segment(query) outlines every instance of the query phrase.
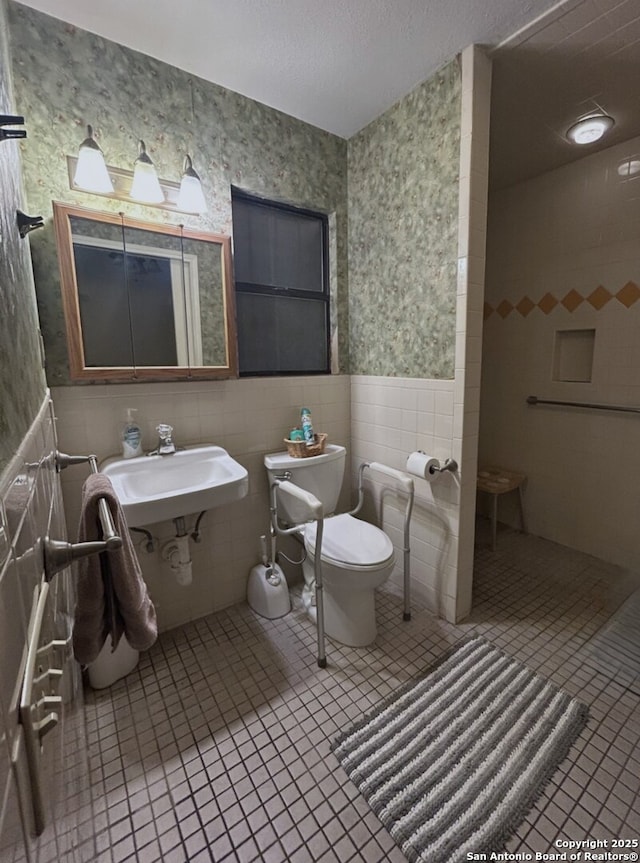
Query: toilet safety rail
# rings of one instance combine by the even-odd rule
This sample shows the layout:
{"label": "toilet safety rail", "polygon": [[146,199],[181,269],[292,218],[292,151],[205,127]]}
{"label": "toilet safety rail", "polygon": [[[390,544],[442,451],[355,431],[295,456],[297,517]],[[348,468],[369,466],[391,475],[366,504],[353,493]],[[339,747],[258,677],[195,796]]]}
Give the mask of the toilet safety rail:
{"label": "toilet safety rail", "polygon": [[349,514],[354,515],[358,513],[362,507],[364,500],[364,473],[366,469],[383,474],[398,483],[407,496],[407,502],[405,507],[403,531],[403,552],[404,556],[403,563],[403,580],[404,598],[403,621],[411,621],[410,596],[410,523],[414,501],[414,480],[405,473],[377,462],[364,462],[359,465],[358,484],[358,501],[355,507]]}
{"label": "toilet safety rail", "polygon": [[[102,540],[76,543],[50,539],[47,535],[43,540],[44,565],[45,581],[50,582],[55,574],[70,565],[73,561],[87,556],[117,549],[122,546],[122,539],[116,531],[110,510],[105,499],[101,497],[98,502],[99,519],[101,524]],[[55,457],[55,462],[58,472],[71,465],[88,463],[92,473],[99,473],[96,455],[79,456],[56,452]]]}
{"label": "toilet safety rail", "polygon": [[[280,479],[276,478],[271,485],[270,513],[272,530],[277,534],[282,535],[292,534],[300,531],[307,522],[315,521],[317,526],[314,560],[314,571],[317,623],[317,663],[320,668],[325,668],[327,664],[325,645],[324,600],[321,560],[321,554],[324,520],[324,513],[322,503],[312,494],[297,486],[287,479]],[[285,528],[280,525],[277,512],[278,494],[295,498],[298,503],[302,504],[302,510],[306,515],[302,523]]]}
{"label": "toilet safety rail", "polygon": [[[291,475],[286,472],[280,478],[276,478],[270,487],[271,499],[270,504],[271,528],[277,534],[284,535],[298,533],[308,521],[316,521],[317,527],[314,557],[314,571],[317,625],[317,665],[323,669],[327,664],[325,647],[324,594],[321,563],[324,516],[322,503],[312,494],[297,486],[287,478]],[[410,522],[414,500],[414,480],[405,473],[376,462],[364,463],[359,468],[358,504],[347,514],[356,515],[362,507],[364,500],[364,489],[363,476],[365,469],[380,473],[398,483],[407,496],[404,518],[404,601],[403,621],[411,620],[410,601]],[[277,510],[278,502],[278,494],[288,495],[303,505],[303,512],[306,516],[302,523],[293,526],[283,527],[279,523]]]}

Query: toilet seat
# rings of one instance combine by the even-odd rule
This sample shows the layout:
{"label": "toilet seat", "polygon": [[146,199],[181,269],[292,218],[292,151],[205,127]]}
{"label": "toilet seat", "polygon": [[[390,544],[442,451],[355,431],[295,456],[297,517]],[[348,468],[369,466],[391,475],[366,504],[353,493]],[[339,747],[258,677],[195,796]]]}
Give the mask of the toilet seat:
{"label": "toilet seat", "polygon": [[[321,559],[336,567],[356,571],[364,571],[377,570],[388,563],[394,554],[393,544],[387,535],[378,527],[348,514],[342,514],[325,519],[322,540]],[[305,526],[304,537],[305,547],[309,553],[315,554],[317,523],[314,522]]]}

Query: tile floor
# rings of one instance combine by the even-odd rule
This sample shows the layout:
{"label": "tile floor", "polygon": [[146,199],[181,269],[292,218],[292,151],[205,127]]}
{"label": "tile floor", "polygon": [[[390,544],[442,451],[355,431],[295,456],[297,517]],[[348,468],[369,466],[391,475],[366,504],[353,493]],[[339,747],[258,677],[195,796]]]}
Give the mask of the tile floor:
{"label": "tile floor", "polygon": [[590,705],[589,725],[508,847],[509,852],[549,852],[555,839],[640,839],[640,698],[622,677],[603,674],[588,665],[588,642],[637,584],[630,575],[593,558],[540,539],[502,530],[495,554],[486,548],[481,524],[476,560],[475,605],[471,620],[455,627],[415,607],[412,622],[401,622],[402,599],[390,592],[379,593],[379,638],[370,649],[350,649],[327,642],[328,669],[320,670],[315,663],[315,630],[299,610],[275,622],[256,617],[244,603],[164,634],[135,671],[110,689],[87,695],[87,711],[96,840],[95,861],[181,862],[281,861],[334,863],[398,861],[405,859],[328,750],[334,735],[408,679],[423,672],[447,647],[474,630]]}

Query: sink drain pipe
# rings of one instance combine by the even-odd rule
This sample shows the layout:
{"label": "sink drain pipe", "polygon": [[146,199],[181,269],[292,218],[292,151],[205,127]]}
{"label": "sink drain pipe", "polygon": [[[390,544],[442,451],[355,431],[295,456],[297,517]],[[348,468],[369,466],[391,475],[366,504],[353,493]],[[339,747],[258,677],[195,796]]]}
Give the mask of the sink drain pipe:
{"label": "sink drain pipe", "polygon": [[162,556],[170,565],[172,572],[175,574],[177,582],[182,586],[189,586],[192,582],[192,561],[190,555],[189,541],[190,535],[186,528],[184,516],[173,519],[176,529],[176,536],[165,543],[162,548]]}

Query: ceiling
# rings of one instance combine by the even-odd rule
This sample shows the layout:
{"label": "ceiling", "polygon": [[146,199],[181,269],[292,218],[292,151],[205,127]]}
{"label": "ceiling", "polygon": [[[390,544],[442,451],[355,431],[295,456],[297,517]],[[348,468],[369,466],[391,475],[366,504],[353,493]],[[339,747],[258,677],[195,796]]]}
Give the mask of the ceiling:
{"label": "ceiling", "polygon": [[152,56],[348,139],[471,43],[495,45],[552,6],[556,0],[348,0],[185,0],[20,0],[34,8]]}
{"label": "ceiling", "polygon": [[[363,0],[180,0],[171,0],[19,0],[29,6],[174,65],[338,135],[349,138],[472,42],[486,46],[493,60],[490,163],[492,188],[499,188],[538,175],[596,151],[640,135],[640,0]],[[615,118],[615,127],[602,142],[584,147],[569,144],[564,133],[580,116],[601,109]]]}
{"label": "ceiling", "polygon": [[[636,0],[569,0],[536,25],[525,29],[492,52],[493,65],[490,158],[492,188],[508,186],[640,135],[640,2]],[[565,132],[578,118],[599,111],[609,114],[616,121],[613,130],[597,144],[577,146],[568,142]]]}

